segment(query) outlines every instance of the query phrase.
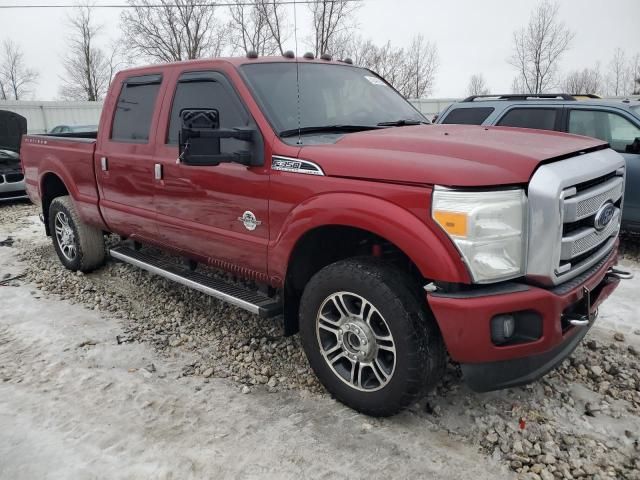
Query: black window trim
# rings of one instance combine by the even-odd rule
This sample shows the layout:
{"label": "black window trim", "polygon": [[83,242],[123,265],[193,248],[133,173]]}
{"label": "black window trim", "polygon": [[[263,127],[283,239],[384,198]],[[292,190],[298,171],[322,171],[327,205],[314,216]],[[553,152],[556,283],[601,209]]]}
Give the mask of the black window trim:
{"label": "black window trim", "polygon": [[235,95],[239,105],[245,114],[249,123],[253,125],[261,134],[259,126],[237,89],[226,73],[218,69],[202,69],[181,71],[176,81],[172,92],[171,103],[166,120],[165,125],[164,145],[170,147],[177,147],[177,143],[169,143],[169,133],[172,114],[177,90],[180,83],[187,83],[198,80],[197,78],[185,80],[181,80],[184,76],[191,75],[202,75],[203,77],[208,74],[220,77],[223,81],[221,84],[226,88],[230,89]]}
{"label": "black window trim", "polygon": [[[118,143],[144,145],[149,145],[152,134],[152,127],[155,116],[154,114],[158,112],[158,107],[163,102],[159,102],[163,81],[163,77],[162,73],[152,73],[154,74],[134,75],[124,78],[121,84],[116,103],[113,109],[110,128],[109,137],[110,142]],[[113,139],[113,129],[119,100],[124,88],[129,84],[137,86],[158,84],[159,86],[154,104],[149,130],[148,138],[144,141],[133,139],[129,140],[119,139]]]}
{"label": "black window trim", "polygon": [[[508,108],[504,109],[500,117],[494,122],[494,126],[504,126],[510,128],[510,126],[500,125],[500,122],[512,111],[518,109],[537,110],[541,109],[546,110],[556,110],[556,117],[554,121],[554,126],[552,130],[546,130],[548,131],[562,131],[564,113],[565,105],[553,105],[545,104],[541,105],[521,104],[511,105]],[[529,127],[512,127],[515,128],[531,128]],[[539,130],[544,130],[546,129],[536,129]]]}

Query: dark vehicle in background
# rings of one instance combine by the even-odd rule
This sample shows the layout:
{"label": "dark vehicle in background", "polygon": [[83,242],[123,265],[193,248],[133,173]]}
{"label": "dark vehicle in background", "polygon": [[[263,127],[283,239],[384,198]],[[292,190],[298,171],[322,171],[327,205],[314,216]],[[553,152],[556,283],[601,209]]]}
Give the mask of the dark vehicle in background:
{"label": "dark vehicle in background", "polygon": [[27,134],[27,123],[25,118],[13,112],[0,110],[0,201],[28,198],[25,189],[24,177],[19,156],[21,138],[23,134]]}
{"label": "dark vehicle in background", "polygon": [[608,142],[612,148],[624,157],[627,165],[625,202],[623,210],[622,228],[631,231],[640,232],[640,100],[604,100],[592,95],[575,96],[566,94],[528,95],[507,94],[472,96],[453,104],[443,111],[436,122],[442,124],[464,124],[529,128],[565,132],[597,138]]}
{"label": "dark vehicle in background", "polygon": [[98,125],[58,125],[51,129],[48,133],[52,135],[84,133],[95,133],[98,129]]}

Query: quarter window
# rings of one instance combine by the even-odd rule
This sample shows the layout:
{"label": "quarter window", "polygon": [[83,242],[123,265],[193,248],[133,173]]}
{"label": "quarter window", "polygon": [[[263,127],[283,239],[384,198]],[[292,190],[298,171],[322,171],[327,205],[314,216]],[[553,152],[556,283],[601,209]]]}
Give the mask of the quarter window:
{"label": "quarter window", "polygon": [[569,123],[568,132],[588,136],[600,139],[609,143],[613,149],[619,152],[625,152],[628,146],[634,142],[635,138],[640,137],[640,129],[629,121],[618,114],[597,110],[571,110],[569,117]]}
{"label": "quarter window", "polygon": [[551,108],[547,109],[543,108],[514,108],[506,113],[498,123],[497,125],[502,126],[548,130],[554,130],[555,128],[558,109]]}
{"label": "quarter window", "polygon": [[482,107],[480,108],[457,108],[452,110],[442,121],[443,124],[457,124],[480,125],[495,109],[491,107]]}
{"label": "quarter window", "polygon": [[161,81],[161,75],[148,75],[146,76],[132,77],[124,81],[118,100],[114,117],[111,135],[111,139],[115,141],[138,143],[147,143],[155,104]]}

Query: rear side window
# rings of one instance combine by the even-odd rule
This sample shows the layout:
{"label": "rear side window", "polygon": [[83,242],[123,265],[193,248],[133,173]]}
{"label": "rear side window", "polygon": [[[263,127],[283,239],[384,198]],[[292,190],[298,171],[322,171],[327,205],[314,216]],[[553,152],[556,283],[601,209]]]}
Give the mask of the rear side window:
{"label": "rear side window", "polygon": [[552,108],[547,109],[543,108],[514,108],[504,115],[497,125],[502,126],[536,129],[549,130],[555,130],[556,120],[559,110]]}
{"label": "rear side window", "polygon": [[161,81],[161,75],[145,75],[147,76],[129,77],[124,83],[117,102],[112,128],[111,139],[115,141],[138,143],[147,143],[155,104]]}
{"label": "rear side window", "polygon": [[600,139],[608,142],[614,150],[623,153],[627,151],[627,147],[631,146],[637,137],[640,137],[640,128],[632,124],[631,122],[617,114],[598,110],[570,110],[568,132],[583,135]]}
{"label": "rear side window", "polygon": [[480,125],[495,109],[491,107],[482,107],[480,108],[458,108],[451,110],[449,114],[443,119],[442,124],[457,124]]}
{"label": "rear side window", "polygon": [[[217,109],[219,113],[220,128],[232,128],[248,126],[250,119],[235,92],[221,74],[214,72],[191,72],[182,75],[177,85],[173,102],[166,142],[168,144],[177,145],[181,124],[180,115],[182,110],[197,108]],[[239,149],[238,145],[243,145],[242,141],[235,139],[221,139],[222,151],[235,151]]]}

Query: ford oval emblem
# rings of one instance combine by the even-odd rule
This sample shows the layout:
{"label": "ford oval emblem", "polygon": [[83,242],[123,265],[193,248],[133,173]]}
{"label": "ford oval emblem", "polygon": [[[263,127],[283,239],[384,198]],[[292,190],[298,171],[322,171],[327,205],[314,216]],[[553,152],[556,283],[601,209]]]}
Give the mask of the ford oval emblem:
{"label": "ford oval emblem", "polygon": [[601,231],[604,230],[613,218],[616,210],[615,206],[611,202],[607,202],[601,206],[598,210],[595,215],[594,222],[594,226],[597,231]]}

